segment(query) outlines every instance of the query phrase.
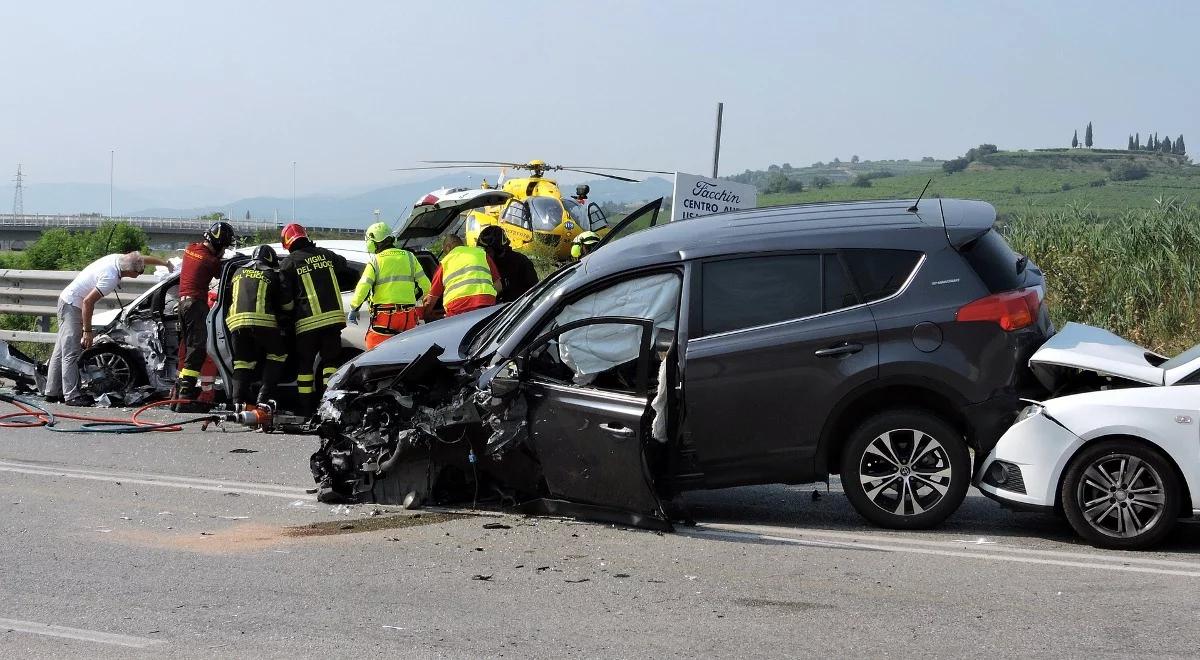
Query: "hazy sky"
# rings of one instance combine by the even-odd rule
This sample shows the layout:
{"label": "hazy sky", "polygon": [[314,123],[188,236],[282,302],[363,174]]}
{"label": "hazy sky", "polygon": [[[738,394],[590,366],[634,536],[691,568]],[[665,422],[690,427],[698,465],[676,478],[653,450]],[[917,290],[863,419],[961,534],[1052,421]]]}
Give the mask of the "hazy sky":
{"label": "hazy sky", "polygon": [[231,2],[69,2],[8,0],[3,13],[4,37],[0,42],[0,171],[6,175],[21,161],[32,182],[107,182],[109,150],[115,148],[118,186],[208,186],[237,195],[291,194],[291,161],[297,160],[300,194],[395,180],[388,170],[424,159],[543,159],[560,163],[706,172],[710,167],[714,104],[727,104],[721,173],[785,162],[798,165],[856,154],[870,159],[957,155],[983,141],[1010,148],[1062,145],[1090,119],[1095,124],[1098,146],[1123,148],[1131,131],[1184,134],[1200,146],[1200,88],[1195,67],[1200,9],[1198,2],[951,2],[559,1]]}

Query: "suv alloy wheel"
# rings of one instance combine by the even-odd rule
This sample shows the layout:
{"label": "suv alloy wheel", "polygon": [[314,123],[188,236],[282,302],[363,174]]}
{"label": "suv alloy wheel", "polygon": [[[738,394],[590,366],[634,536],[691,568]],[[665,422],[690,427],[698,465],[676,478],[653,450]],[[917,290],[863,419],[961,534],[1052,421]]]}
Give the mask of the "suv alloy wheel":
{"label": "suv alloy wheel", "polygon": [[852,432],[843,451],[841,477],[846,495],[859,514],[880,526],[899,529],[918,529],[936,526],[956,510],[965,497],[971,477],[970,457],[962,434],[933,413],[917,410],[892,410],[878,414],[868,419]]}

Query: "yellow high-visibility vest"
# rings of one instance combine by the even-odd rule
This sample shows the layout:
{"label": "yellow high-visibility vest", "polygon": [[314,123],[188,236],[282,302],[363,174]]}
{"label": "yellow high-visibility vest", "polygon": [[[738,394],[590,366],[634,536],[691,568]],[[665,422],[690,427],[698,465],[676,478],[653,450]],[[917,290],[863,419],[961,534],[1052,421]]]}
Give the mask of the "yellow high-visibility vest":
{"label": "yellow high-visibility vest", "polygon": [[443,259],[441,263],[444,292],[444,304],[449,304],[458,299],[479,295],[497,295],[486,253],[482,248],[463,246],[459,246],[450,251]]}
{"label": "yellow high-visibility vest", "polygon": [[428,292],[431,287],[429,280],[416,257],[408,251],[397,248],[390,248],[374,255],[364,268],[351,302],[351,307],[357,308],[369,297],[373,305],[414,305],[417,299],[419,286],[421,292]]}

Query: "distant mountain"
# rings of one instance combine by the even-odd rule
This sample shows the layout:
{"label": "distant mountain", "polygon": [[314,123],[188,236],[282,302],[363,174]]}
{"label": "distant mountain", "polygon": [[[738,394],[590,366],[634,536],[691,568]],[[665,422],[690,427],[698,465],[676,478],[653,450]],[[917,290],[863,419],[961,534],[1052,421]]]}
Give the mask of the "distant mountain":
{"label": "distant mountain", "polygon": [[[36,183],[24,185],[23,196],[25,213],[34,214],[108,213],[110,190],[108,184],[88,183]],[[130,214],[139,209],[154,207],[198,207],[228,198],[228,193],[217,189],[200,186],[181,186],[131,189],[119,187],[112,190],[113,211],[118,214]],[[12,199],[11,185],[5,199]]]}

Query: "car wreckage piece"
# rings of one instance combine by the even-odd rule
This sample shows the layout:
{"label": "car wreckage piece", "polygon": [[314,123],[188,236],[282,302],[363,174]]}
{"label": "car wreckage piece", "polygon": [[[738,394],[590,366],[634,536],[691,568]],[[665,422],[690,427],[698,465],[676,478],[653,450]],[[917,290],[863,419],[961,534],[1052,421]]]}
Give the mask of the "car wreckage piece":
{"label": "car wreckage piece", "polygon": [[44,390],[46,377],[45,369],[38,364],[35,360],[4,340],[0,340],[0,377],[13,381],[19,392],[38,392]]}

